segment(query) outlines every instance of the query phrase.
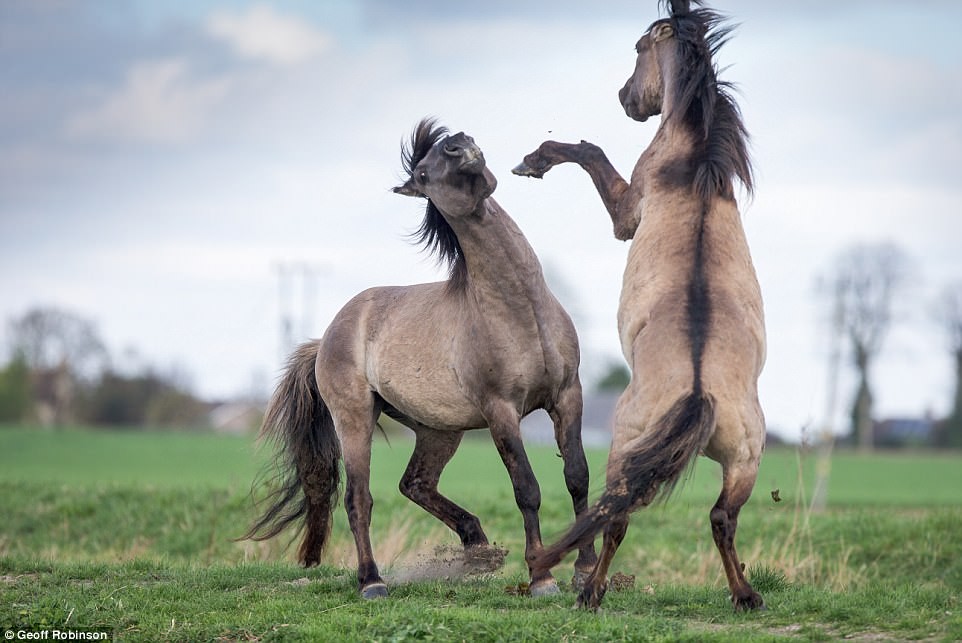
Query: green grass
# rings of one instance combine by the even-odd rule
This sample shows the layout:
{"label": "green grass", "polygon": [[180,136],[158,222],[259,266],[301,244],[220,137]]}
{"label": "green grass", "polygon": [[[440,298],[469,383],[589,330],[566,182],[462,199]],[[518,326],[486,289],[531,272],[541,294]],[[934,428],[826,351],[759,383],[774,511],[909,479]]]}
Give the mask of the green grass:
{"label": "green grass", "polygon": [[0,480],[9,480],[71,484],[114,483],[157,486],[248,486],[265,459],[254,447],[252,438],[245,436],[228,436],[205,433],[104,430],[20,428],[0,425]]}
{"label": "green grass", "polygon": [[[46,431],[0,428],[0,629],[67,627],[104,629],[125,640],[780,640],[833,640],[841,638],[959,640],[962,630],[962,457],[924,454],[838,455],[833,459],[829,511],[808,513],[814,457],[783,449],[766,454],[755,495],[741,514],[738,545],[751,579],[764,593],[769,609],[761,614],[733,613],[706,517],[718,491],[718,467],[704,460],[668,503],[637,513],[611,570],[635,575],[635,588],[607,594],[601,614],[572,611],[573,593],[537,600],[506,591],[524,581],[522,525],[503,466],[488,439],[467,440],[442,477],[442,490],[477,514],[491,539],[510,550],[504,568],[496,574],[472,579],[394,583],[388,601],[362,602],[355,595],[352,540],[342,508],[337,510],[331,545],[322,567],[306,571],[295,565],[283,542],[234,542],[254,515],[248,495],[251,481],[268,456],[255,450],[251,439],[187,433],[113,433],[79,430]],[[375,503],[372,538],[379,562],[388,575],[418,566],[439,547],[456,546],[453,534],[398,493],[397,484],[413,445],[394,437],[389,444],[378,438],[373,457],[372,487]],[[542,528],[549,540],[570,522],[570,506],[555,449],[530,447],[528,452],[542,487]],[[606,453],[592,450],[589,460],[597,495]],[[570,560],[555,570],[563,585],[571,576]],[[783,501],[774,503],[769,492],[777,488]]]}

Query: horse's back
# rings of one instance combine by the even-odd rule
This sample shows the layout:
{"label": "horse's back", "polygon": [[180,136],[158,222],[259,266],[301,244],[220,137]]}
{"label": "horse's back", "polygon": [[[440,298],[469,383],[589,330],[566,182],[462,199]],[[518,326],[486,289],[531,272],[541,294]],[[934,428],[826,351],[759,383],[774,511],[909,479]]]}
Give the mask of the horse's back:
{"label": "horse's back", "polygon": [[[679,399],[699,388],[715,400],[718,438],[711,439],[719,444],[733,442],[727,435],[761,423],[757,397],[757,379],[765,358],[764,324],[761,297],[737,208],[731,200],[716,199],[706,217],[698,251],[700,205],[673,199],[670,208],[642,220],[632,246],[625,275],[619,319],[623,348],[632,369],[632,383],[619,404],[621,443],[646,432]],[[705,288],[698,322],[692,317],[693,281],[699,273]],[[701,268],[694,268],[697,260],[703,261]]]}

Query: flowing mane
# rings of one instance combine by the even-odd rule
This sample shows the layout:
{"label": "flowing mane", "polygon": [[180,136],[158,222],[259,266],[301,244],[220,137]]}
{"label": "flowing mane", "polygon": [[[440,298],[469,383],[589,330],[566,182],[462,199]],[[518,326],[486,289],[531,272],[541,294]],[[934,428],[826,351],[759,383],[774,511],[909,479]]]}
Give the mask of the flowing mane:
{"label": "flowing mane", "polygon": [[700,5],[700,0],[664,0],[670,16],[667,20],[673,27],[679,50],[679,69],[684,70],[676,79],[675,93],[678,102],[676,106],[684,122],[699,139],[693,161],[695,190],[700,197],[706,199],[716,195],[725,198],[733,198],[732,178],[737,178],[751,196],[754,188],[753,172],[748,147],[748,135],[738,106],[731,95],[733,84],[718,79],[718,71],[713,58],[732,33],[735,26],[724,24],[724,16],[708,8],[689,9],[692,3]]}
{"label": "flowing mane", "polygon": [[[467,284],[467,268],[460,244],[454,231],[434,203],[428,198],[424,217],[419,227],[409,237],[416,243],[422,245],[429,254],[436,256],[439,263],[447,264],[449,272],[449,286],[451,290],[461,290]],[[437,143],[449,133],[446,127],[438,125],[436,119],[426,117],[414,128],[409,144],[402,144],[402,167],[411,179],[417,166]]]}

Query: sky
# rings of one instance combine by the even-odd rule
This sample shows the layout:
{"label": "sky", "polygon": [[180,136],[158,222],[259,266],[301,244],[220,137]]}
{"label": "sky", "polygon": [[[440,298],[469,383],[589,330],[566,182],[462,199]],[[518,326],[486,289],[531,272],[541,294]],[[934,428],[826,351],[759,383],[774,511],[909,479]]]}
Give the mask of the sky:
{"label": "sky", "polygon": [[[542,181],[512,176],[509,170],[545,139],[595,142],[626,177],[657,129],[657,118],[641,124],[626,118],[616,94],[634,67],[634,43],[659,14],[656,1],[494,0],[487,2],[337,0],[314,3],[5,0],[0,7],[0,317],[5,323],[40,305],[61,308],[93,321],[120,369],[142,364],[181,374],[205,397],[224,399],[269,391],[283,363],[286,341],[321,335],[338,308],[367,286],[438,281],[445,272],[407,239],[419,224],[424,202],[391,193],[401,178],[400,143],[426,114],[476,138],[500,184],[494,196],[519,224],[540,257],[550,284],[576,321],[582,348],[582,378],[588,389],[611,364],[621,363],[615,318],[628,245],[612,238],[610,221],[588,177],[576,166],[557,167]],[[962,43],[957,36],[962,4],[953,0],[853,2],[732,0],[713,4],[740,26],[718,56],[723,78],[735,83],[751,142],[757,181],[755,198],[739,200],[765,302],[769,346],[759,391],[770,429],[793,440],[812,434],[826,423],[829,340],[826,306],[816,285],[846,248],[861,243],[895,242],[910,259],[910,280],[895,302],[895,317],[872,373],[878,417],[946,413],[954,385],[947,346],[930,312],[939,290],[962,279]],[[839,397],[846,406],[856,386],[850,368],[844,368]]]}

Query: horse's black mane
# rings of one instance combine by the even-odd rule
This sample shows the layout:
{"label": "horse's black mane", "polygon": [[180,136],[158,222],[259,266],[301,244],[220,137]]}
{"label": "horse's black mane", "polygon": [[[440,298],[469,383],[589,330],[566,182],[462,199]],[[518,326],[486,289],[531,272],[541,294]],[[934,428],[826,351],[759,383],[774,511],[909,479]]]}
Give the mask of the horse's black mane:
{"label": "horse's black mane", "polygon": [[[449,270],[449,287],[453,290],[461,290],[467,284],[467,266],[458,239],[450,225],[433,202],[428,198],[424,217],[418,229],[410,235],[414,242],[422,245],[430,254],[435,255],[440,263],[446,263]],[[447,128],[438,124],[435,118],[423,118],[414,129],[409,144],[402,144],[402,167],[409,177],[413,177],[416,168],[434,146],[448,134]]]}
{"label": "horse's black mane", "polygon": [[[732,179],[737,177],[750,196],[754,188],[753,174],[748,145],[748,135],[739,109],[731,94],[732,84],[717,79],[718,71],[713,61],[714,56],[730,35],[735,27],[724,24],[724,16],[702,5],[701,0],[662,0],[668,11],[680,52],[682,73],[677,78],[676,94],[683,120],[702,141],[696,150],[694,181],[696,192],[705,199],[715,195],[733,199]],[[692,3],[700,8],[691,10]]]}

